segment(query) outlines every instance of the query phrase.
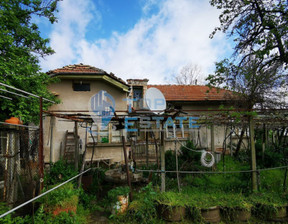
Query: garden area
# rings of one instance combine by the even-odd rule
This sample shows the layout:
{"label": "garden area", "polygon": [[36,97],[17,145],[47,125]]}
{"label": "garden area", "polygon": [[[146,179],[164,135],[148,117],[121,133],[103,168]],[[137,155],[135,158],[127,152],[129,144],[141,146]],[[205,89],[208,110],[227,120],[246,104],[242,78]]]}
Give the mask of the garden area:
{"label": "garden area", "polygon": [[[282,135],[282,142],[276,139],[267,146],[263,154],[262,147],[261,132],[255,132],[255,141],[257,165],[257,192],[251,188],[251,151],[243,149],[236,155],[222,154],[220,161],[212,167],[208,168],[201,165],[200,160],[201,154],[196,152],[197,148],[192,141],[187,141],[178,151],[177,162],[175,151],[166,151],[165,155],[166,171],[166,192],[161,191],[161,173],[157,168],[157,164],[139,167],[137,173],[142,169],[144,178],[142,182],[132,184],[133,198],[128,186],[124,183],[118,184],[107,181],[105,174],[107,167],[92,167],[88,172],[84,173],[80,185],[78,178],[63,185],[63,183],[78,174],[73,165],[69,164],[62,159],[53,164],[45,173],[43,193],[57,186],[59,187],[33,202],[29,210],[21,211],[22,209],[1,219],[0,223],[89,223],[164,223],[169,222],[192,223],[239,223],[243,222],[258,223],[288,222],[287,215],[288,196],[287,185],[287,144]],[[0,211],[1,215],[10,209],[7,205],[1,204]],[[180,171],[178,175],[175,171],[177,164]]]}

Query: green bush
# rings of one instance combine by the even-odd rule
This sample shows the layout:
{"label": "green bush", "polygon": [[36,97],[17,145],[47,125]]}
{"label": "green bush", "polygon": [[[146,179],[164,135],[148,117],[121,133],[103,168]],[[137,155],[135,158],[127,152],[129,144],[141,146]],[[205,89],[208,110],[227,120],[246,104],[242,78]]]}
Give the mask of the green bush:
{"label": "green bush", "polygon": [[117,196],[125,196],[129,194],[130,190],[130,188],[126,186],[127,187],[117,187],[113,189],[108,192],[108,198],[110,202],[111,204],[112,202],[112,204],[117,202],[118,201]]}
{"label": "green bush", "polygon": [[286,195],[281,194],[273,192],[262,192],[260,193],[255,193],[249,196],[249,199],[253,205],[253,207],[252,212],[258,217],[262,218],[266,218],[273,214],[277,213],[278,208],[283,206],[287,206],[287,199]]}
{"label": "green bush", "polygon": [[102,168],[95,168],[88,172],[91,173],[92,173],[93,179],[93,181],[91,185],[88,190],[88,192],[92,195],[101,195],[103,185],[105,181],[105,172],[106,170]]}
{"label": "green bush", "polygon": [[[0,219],[0,224],[22,224],[29,223],[29,218],[28,216],[24,217],[12,217],[13,213],[11,213],[7,215]],[[4,213],[9,211],[10,210],[9,205],[8,207],[5,203],[1,202],[0,203],[0,214],[4,214]]]}
{"label": "green bush", "polygon": [[60,159],[60,160],[56,162],[51,166],[50,171],[46,174],[44,179],[46,185],[54,185],[58,183],[61,183],[77,175],[79,173],[75,170],[74,165],[67,163],[67,161],[62,159]]}
{"label": "green bush", "polygon": [[[77,206],[78,202],[78,200],[79,190],[74,189],[73,184],[70,182],[50,192],[46,195],[37,200],[45,205],[45,209],[49,210],[53,210],[55,208],[59,206],[63,207],[70,206]],[[48,188],[51,189],[58,185],[53,185]],[[49,189],[45,190],[44,191],[44,192],[48,190]]]}
{"label": "green bush", "polygon": [[[207,190],[212,189],[225,191],[238,192],[248,192],[250,189],[250,185],[251,173],[232,173],[222,174],[216,173],[214,174],[187,174],[182,180],[181,178],[181,183],[186,186],[196,187]],[[240,170],[244,171],[250,169],[248,164],[242,163],[238,161],[238,160],[234,158],[229,156],[225,156],[225,162],[218,163],[215,172],[236,171]]]}
{"label": "green bush", "polygon": [[135,193],[133,201],[130,204],[128,210],[125,214],[121,215],[113,216],[113,223],[135,223],[137,222],[145,224],[158,223],[160,222],[157,218],[157,213],[155,203],[155,199],[157,195],[159,192],[153,188],[152,183],[149,183],[146,187],[142,188],[139,193]]}
{"label": "green bush", "polygon": [[[200,161],[201,155],[201,150],[198,151],[200,152],[195,152],[197,149],[194,145],[192,141],[187,141],[186,145],[180,147],[178,158],[178,163],[179,169],[184,170],[207,170],[207,168],[202,166]],[[177,170],[176,169],[176,160],[175,151],[173,150],[167,150],[165,154],[165,160],[166,170],[173,171]],[[175,177],[175,174],[166,174],[170,177]],[[191,149],[195,151],[188,150]]]}
{"label": "green bush", "polygon": [[285,170],[281,169],[276,169],[278,170],[272,170],[262,171],[260,174],[260,185],[261,191],[268,192],[270,191],[275,192],[283,192],[283,184],[285,176]]}
{"label": "green bush", "polygon": [[64,224],[62,223],[69,224],[85,224],[87,223],[87,219],[86,218],[87,214],[83,211],[79,212],[79,215],[77,209],[77,214],[68,212],[70,213],[63,212],[56,216],[51,215],[53,214],[46,213],[44,212],[43,205],[37,210],[37,211],[34,216],[30,217],[29,218],[25,223],[29,224],[33,223],[38,224]]}

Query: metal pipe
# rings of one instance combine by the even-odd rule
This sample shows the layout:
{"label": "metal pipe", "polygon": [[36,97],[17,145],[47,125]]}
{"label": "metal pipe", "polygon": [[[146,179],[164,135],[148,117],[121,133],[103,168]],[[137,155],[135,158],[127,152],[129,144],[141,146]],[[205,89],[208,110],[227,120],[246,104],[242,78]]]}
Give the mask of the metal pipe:
{"label": "metal pipe", "polygon": [[[13,89],[26,94],[32,96],[37,97],[35,98],[39,98],[41,97],[36,95],[25,91],[14,87],[3,83],[1,81],[0,84],[1,86],[5,86],[5,87]],[[43,98],[43,100],[53,103],[55,103],[55,102],[45,98]]]}
{"label": "metal pipe", "polygon": [[5,89],[0,88],[0,91],[6,92],[14,95],[26,98],[30,98],[24,95],[20,94],[10,91],[9,91]]}
{"label": "metal pipe", "polygon": [[39,159],[39,167],[40,185],[40,190],[41,192],[44,186],[44,179],[43,181],[44,175],[44,169],[43,152],[43,104],[43,100],[41,96],[40,98],[40,103],[39,108],[40,106],[39,121],[39,153],[38,151]]}
{"label": "metal pipe", "polygon": [[13,124],[4,122],[0,122],[0,124],[7,125],[9,126],[10,125],[22,127],[25,127],[34,129],[38,129],[40,127],[34,126],[30,126],[17,124]]}
{"label": "metal pipe", "polygon": [[10,210],[5,213],[4,212],[1,216],[0,214],[0,219],[11,213],[28,204],[40,198],[54,190],[73,180],[81,175],[82,175],[92,169],[90,168],[85,171],[73,177],[66,181],[51,189],[31,199],[16,207]]}
{"label": "metal pipe", "polygon": [[1,98],[7,99],[12,101],[13,99],[12,98],[0,95],[0,99]]}

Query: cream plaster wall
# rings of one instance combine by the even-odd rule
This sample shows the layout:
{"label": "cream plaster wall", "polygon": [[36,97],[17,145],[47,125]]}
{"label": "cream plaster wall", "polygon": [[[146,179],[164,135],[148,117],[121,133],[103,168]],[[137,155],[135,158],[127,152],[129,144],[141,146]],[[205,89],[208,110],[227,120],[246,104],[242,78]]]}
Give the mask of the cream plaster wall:
{"label": "cream plaster wall", "polygon": [[[80,80],[84,83],[90,82],[91,91],[83,92],[85,91],[73,91],[73,81],[80,81],[78,80],[65,80],[65,79],[58,83],[51,84],[49,88],[50,91],[59,94],[60,104],[54,105],[49,108],[50,111],[57,110],[63,110],[67,111],[69,110],[88,111],[90,98],[95,94],[101,90],[105,90],[114,98],[115,102],[115,110],[127,110],[127,101],[125,101],[127,93],[121,89],[109,83],[104,81],[86,80]],[[61,118],[55,118],[53,129],[53,151],[52,162],[56,162],[60,157],[61,143],[62,145],[62,150],[64,150],[64,141],[66,130],[70,132],[74,132],[74,122],[67,119]],[[49,163],[50,159],[51,133],[51,129],[52,125],[50,116],[46,116],[43,123],[44,129],[44,161]],[[105,147],[102,149],[97,150],[97,155],[95,156],[112,157],[117,156],[121,154],[122,147]],[[86,129],[84,124],[79,123],[78,128],[78,133],[80,138],[82,142],[82,150],[84,150],[85,139],[85,135]],[[88,150],[88,156],[92,150],[90,147]],[[108,154],[103,153],[107,152]]]}
{"label": "cream plaster wall", "polygon": [[73,91],[73,81],[81,81],[76,79],[74,80],[65,80],[65,79],[60,82],[49,85],[49,90],[58,94],[61,101],[61,103],[53,106],[48,110],[89,110],[89,101],[92,96],[97,93],[101,90],[104,90],[111,95],[112,95],[115,100],[116,106],[115,110],[127,110],[127,101],[125,101],[127,93],[121,89],[107,82],[98,80],[97,81],[93,80],[80,80],[84,83],[90,83],[91,91]]}

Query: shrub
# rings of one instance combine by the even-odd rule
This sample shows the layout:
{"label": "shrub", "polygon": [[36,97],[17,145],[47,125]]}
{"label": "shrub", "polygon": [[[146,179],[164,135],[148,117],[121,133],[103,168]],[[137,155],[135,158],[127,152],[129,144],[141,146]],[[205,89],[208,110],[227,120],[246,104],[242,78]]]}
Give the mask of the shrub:
{"label": "shrub", "polygon": [[[73,207],[77,208],[78,200],[79,190],[75,190],[72,183],[71,182],[62,186],[57,189],[50,192],[46,195],[37,200],[44,204],[46,210],[51,212],[55,209],[59,207],[66,207],[68,208]],[[56,186],[54,185],[53,185],[49,187],[50,189]]]}
{"label": "shrub", "polygon": [[61,159],[60,160],[56,162],[51,166],[50,171],[46,174],[44,179],[46,185],[54,185],[58,183],[61,183],[77,175],[78,173],[75,169],[73,165],[66,162],[68,161]]}

